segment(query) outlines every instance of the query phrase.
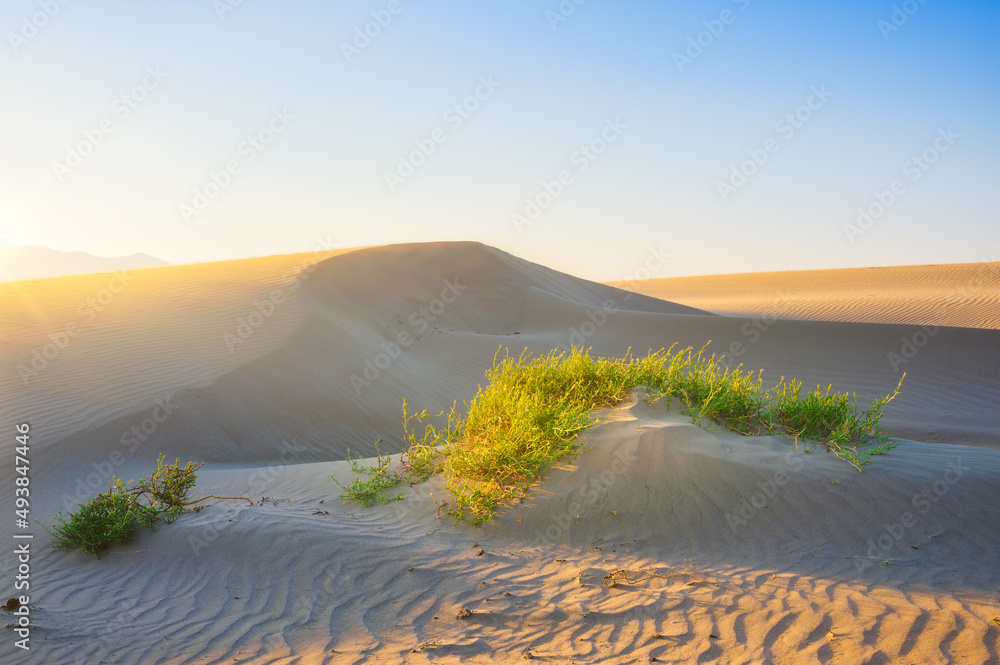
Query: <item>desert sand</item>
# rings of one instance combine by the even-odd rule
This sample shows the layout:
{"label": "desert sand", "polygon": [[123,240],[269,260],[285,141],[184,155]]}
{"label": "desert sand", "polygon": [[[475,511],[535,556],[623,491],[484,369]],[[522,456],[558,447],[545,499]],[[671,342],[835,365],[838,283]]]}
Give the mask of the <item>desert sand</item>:
{"label": "desert sand", "polygon": [[[15,648],[11,630],[0,647],[3,663],[483,663],[534,660],[565,663],[1000,663],[1000,408],[999,271],[961,265],[875,271],[862,288],[853,271],[826,271],[711,297],[694,277],[672,298],[660,283],[629,285],[646,296],[566,275],[476,243],[432,243],[161,268],[0,284],[3,432],[12,440],[16,423],[31,423],[31,517],[45,523],[85,493],[104,490],[112,473],[130,479],[148,474],[159,454],[204,462],[194,494],[249,495],[256,505],[221,500],[95,558],[55,548],[41,526],[31,526],[30,652]],[[401,402],[438,412],[472,397],[500,346],[515,354],[586,345],[602,356],[703,343],[738,365],[855,393],[865,402],[890,392],[906,371],[902,394],[887,407],[883,422],[900,445],[860,473],[824,450],[787,437],[747,437],[697,426],[673,408],[633,398],[602,416],[580,440],[586,451],[548,472],[527,498],[480,528],[439,517],[438,504],[449,499],[439,477],[405,489],[405,500],[368,508],[341,502],[330,474],[349,481],[348,454],[402,451]],[[13,514],[14,452],[5,444],[0,461],[0,510]],[[771,288],[811,294],[790,310],[769,309]],[[3,580],[13,580],[17,565],[9,536],[2,555]],[[931,316],[943,307],[951,313],[947,323]],[[852,300],[859,287],[877,295]]]}
{"label": "desert sand", "polygon": [[810,320],[908,324],[1000,329],[1000,264],[994,259],[990,261],[961,264],[897,266],[827,270],[790,271],[729,274],[641,280],[614,284],[648,295],[730,315]]}

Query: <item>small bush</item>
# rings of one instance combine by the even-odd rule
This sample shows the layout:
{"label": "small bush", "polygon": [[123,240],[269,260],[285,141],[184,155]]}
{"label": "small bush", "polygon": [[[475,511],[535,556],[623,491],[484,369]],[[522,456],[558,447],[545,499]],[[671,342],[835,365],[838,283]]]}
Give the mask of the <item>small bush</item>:
{"label": "small bush", "polygon": [[111,545],[131,543],[136,528],[141,525],[151,529],[155,529],[156,514],[154,510],[137,502],[126,490],[122,481],[116,477],[111,480],[108,493],[102,493],[87,503],[81,505],[76,512],[66,516],[61,512],[56,514],[53,530],[45,529],[56,538],[56,547],[78,549],[89,555],[95,555],[100,559],[100,553]]}
{"label": "small bush", "polygon": [[174,464],[165,464],[165,456],[159,455],[156,468],[149,476],[129,486],[115,475],[110,482],[108,491],[81,505],[76,512],[66,515],[60,512],[55,515],[52,529],[43,526],[55,539],[55,546],[59,548],[79,549],[88,555],[98,556],[111,545],[130,543],[138,526],[154,530],[157,521],[171,523],[191,506],[210,498],[247,500],[252,506],[252,501],[244,497],[218,497],[212,494],[190,502],[186,496],[196,481],[195,472],[201,467],[201,463],[190,462],[181,468],[179,457]]}

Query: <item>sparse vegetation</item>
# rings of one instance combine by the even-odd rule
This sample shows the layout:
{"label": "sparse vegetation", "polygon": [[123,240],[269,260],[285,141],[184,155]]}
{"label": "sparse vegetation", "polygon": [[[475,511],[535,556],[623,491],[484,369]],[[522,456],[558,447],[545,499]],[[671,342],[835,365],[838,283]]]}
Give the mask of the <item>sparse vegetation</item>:
{"label": "sparse vegetation", "polygon": [[404,480],[403,474],[388,471],[391,460],[388,454],[383,456],[379,451],[376,443],[376,462],[371,466],[366,466],[360,454],[355,458],[348,457],[351,468],[356,475],[352,482],[346,486],[340,483],[335,476],[330,476],[342,491],[339,497],[346,501],[355,501],[367,507],[377,502],[386,504],[403,498],[403,494],[385,494],[384,490],[397,486]]}
{"label": "sparse vegetation", "polygon": [[648,403],[677,398],[694,423],[702,424],[718,423],[744,435],[786,434],[824,444],[833,454],[862,470],[872,455],[884,454],[896,446],[882,431],[879,422],[884,406],[898,395],[903,379],[893,392],[874,402],[868,409],[860,410],[855,395],[832,392],[832,385],[803,394],[800,381],[780,379],[774,387],[764,390],[762,374],[726,368],[718,357],[690,347],[675,353],[673,346],[640,358],[591,358],[585,350],[574,349],[568,354],[554,351],[533,359],[527,352],[518,358],[503,357],[487,373],[488,384],[470,402],[464,419],[452,409],[442,430],[427,424],[421,437],[409,423],[433,417],[425,412],[407,416],[404,401],[404,428],[408,442],[411,474],[421,479],[440,469],[455,500],[450,512],[457,519],[480,524],[490,519],[499,505],[518,499],[554,462],[580,451],[575,436],[593,424],[591,410],[618,404],[633,391],[642,387]]}
{"label": "sparse vegetation", "polygon": [[80,505],[77,511],[66,516],[62,512],[56,513],[53,529],[43,526],[56,540],[55,547],[78,549],[86,554],[98,556],[108,547],[114,544],[127,544],[133,539],[135,531],[140,526],[154,530],[157,520],[169,524],[191,507],[209,498],[234,499],[250,500],[243,497],[221,497],[210,495],[194,500],[188,500],[188,493],[196,481],[195,473],[203,464],[190,462],[181,468],[179,457],[174,464],[165,464],[165,456],[159,455],[156,468],[149,476],[130,485],[114,475],[109,484],[109,490]]}
{"label": "sparse vegetation", "polygon": [[[342,491],[338,497],[345,501],[355,501],[367,507],[377,502],[386,504],[403,498],[404,494],[385,494],[385,490],[395,487],[405,481],[411,485],[425,480],[443,468],[443,462],[437,462],[444,454],[442,446],[456,433],[447,430],[438,432],[433,425],[427,425],[423,437],[418,441],[414,436],[408,449],[400,455],[402,472],[389,472],[390,456],[381,454],[376,443],[376,456],[374,465],[367,466],[360,455],[354,458],[347,457],[352,470],[356,475],[350,484],[345,486],[334,476],[330,476]],[[425,410],[420,413],[407,416],[405,399],[403,426],[407,432],[409,420],[436,417]],[[453,410],[449,421],[458,420]]]}
{"label": "sparse vegetation", "polygon": [[419,422],[424,419],[443,416],[443,412],[438,414],[430,414],[425,410],[416,414],[408,415],[406,409],[406,399],[403,403],[403,427],[410,445],[400,458],[411,485],[424,480],[443,469],[444,463],[437,461],[444,456],[444,445],[462,434],[458,425],[462,423],[453,406],[448,416],[446,428],[440,431],[431,424],[426,425],[423,436],[418,440],[410,427],[410,421],[415,419]]}

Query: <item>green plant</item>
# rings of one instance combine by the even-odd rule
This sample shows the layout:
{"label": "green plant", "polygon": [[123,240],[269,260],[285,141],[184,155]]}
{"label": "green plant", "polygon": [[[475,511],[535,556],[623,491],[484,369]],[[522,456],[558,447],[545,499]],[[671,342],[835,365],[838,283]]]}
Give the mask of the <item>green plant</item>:
{"label": "green plant", "polygon": [[210,497],[204,497],[195,501],[188,501],[188,492],[194,487],[196,480],[196,472],[204,464],[189,462],[183,467],[179,466],[179,457],[173,465],[164,465],[164,457],[161,453],[157,461],[157,469],[147,478],[141,479],[128,491],[135,496],[145,498],[149,506],[155,510],[158,518],[166,523],[174,521],[188,506],[202,501]]}
{"label": "green plant", "polygon": [[444,446],[450,440],[460,439],[463,435],[461,417],[456,413],[454,405],[448,415],[446,427],[440,431],[431,424],[426,425],[423,436],[418,440],[415,429],[411,429],[410,423],[413,419],[421,423],[424,419],[440,417],[445,413],[431,414],[425,409],[415,414],[407,414],[407,401],[403,399],[403,428],[406,439],[409,443],[407,450],[401,455],[400,460],[405,474],[411,485],[426,479],[443,468],[443,464],[437,461],[444,453]]}
{"label": "green plant", "polygon": [[235,499],[251,500],[244,497],[222,497],[210,495],[191,501],[186,497],[196,481],[195,473],[203,464],[191,462],[180,468],[179,459],[173,464],[165,464],[164,455],[159,455],[156,469],[149,476],[130,486],[115,475],[110,479],[108,492],[102,493],[80,505],[76,512],[65,515],[60,511],[55,515],[52,529],[42,526],[55,540],[55,547],[77,549],[100,558],[100,553],[113,544],[127,544],[133,539],[136,529],[140,526],[154,530],[157,521],[172,522],[189,507],[210,498]]}
{"label": "green plant", "polygon": [[451,511],[456,518],[481,523],[489,519],[500,504],[521,498],[529,486],[556,460],[577,452],[576,435],[592,424],[589,414],[595,408],[612,405],[625,398],[630,388],[630,377],[604,358],[596,361],[579,352],[564,356],[554,352],[532,360],[526,352],[519,358],[505,357],[487,371],[488,387],[480,390],[469,404],[464,422],[449,421],[448,430],[459,435],[448,439],[445,449],[444,475],[457,505]]}
{"label": "green plant", "polygon": [[[453,407],[442,431],[427,423],[421,439],[409,422],[444,416],[424,413],[407,416],[404,403],[404,432],[410,444],[411,471],[420,479],[441,468],[455,501],[449,512],[457,519],[479,524],[490,519],[498,506],[519,499],[553,462],[579,452],[575,437],[595,422],[590,414],[595,408],[613,406],[637,388],[644,387],[648,402],[678,398],[694,423],[716,422],[744,435],[782,433],[823,443],[838,457],[862,470],[872,455],[884,454],[894,447],[878,425],[884,406],[899,394],[902,378],[894,393],[875,401],[869,409],[859,412],[856,396],[819,389],[803,394],[801,382],[782,379],[772,388],[764,390],[762,372],[746,373],[741,366],[726,369],[718,357],[705,355],[707,344],[696,352],[691,346],[674,354],[674,347],[649,354],[644,358],[591,358],[585,350],[574,348],[567,354],[554,351],[533,359],[526,351],[519,358],[503,357],[487,373],[488,384],[469,402],[464,420]],[[444,462],[434,462],[442,454]]]}
{"label": "green plant", "polygon": [[384,490],[394,487],[401,483],[404,479],[403,475],[397,472],[389,473],[388,468],[392,458],[387,454],[383,456],[378,450],[376,443],[376,462],[371,466],[366,466],[360,454],[355,458],[347,457],[352,470],[356,474],[351,483],[345,486],[334,475],[330,476],[342,491],[338,497],[345,501],[355,501],[367,507],[377,502],[386,504],[403,498],[403,494],[383,494]]}
{"label": "green plant", "polygon": [[127,491],[122,481],[115,476],[111,481],[108,491],[81,505],[77,511],[67,516],[60,512],[55,515],[52,529],[45,528],[56,540],[55,547],[77,549],[100,558],[100,553],[110,545],[130,543],[139,524],[155,530],[156,514],[154,510],[137,502]]}

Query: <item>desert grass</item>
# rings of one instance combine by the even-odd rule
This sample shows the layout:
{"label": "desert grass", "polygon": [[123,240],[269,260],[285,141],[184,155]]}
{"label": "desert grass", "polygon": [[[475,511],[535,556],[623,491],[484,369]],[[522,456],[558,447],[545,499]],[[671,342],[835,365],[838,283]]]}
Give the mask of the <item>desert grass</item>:
{"label": "desert grass", "polygon": [[[764,389],[762,370],[755,373],[725,367],[721,359],[705,353],[707,344],[697,351],[692,346],[675,352],[675,345],[639,358],[592,358],[587,350],[555,351],[535,358],[526,352],[516,358],[498,353],[486,374],[487,382],[468,404],[464,418],[453,408],[449,414],[407,414],[405,401],[403,423],[409,446],[404,464],[412,479],[422,479],[436,472],[443,473],[454,502],[445,509],[457,519],[480,524],[490,520],[499,506],[522,498],[528,489],[554,462],[580,453],[577,435],[597,422],[590,413],[597,408],[616,406],[639,388],[648,403],[677,398],[694,423],[709,427],[725,426],[744,435],[788,435],[822,445],[839,458],[862,470],[874,455],[884,454],[896,446],[878,425],[885,405],[899,394],[903,378],[893,391],[864,409],[859,408],[856,395],[832,391],[832,385],[803,393],[801,381],[780,379],[773,387]],[[433,417],[445,417],[445,425],[426,424],[420,436],[415,425]]]}
{"label": "desert grass", "polygon": [[342,484],[335,475],[331,476],[333,480],[342,490],[339,498],[346,501],[355,501],[367,507],[377,502],[384,504],[403,499],[403,493],[388,494],[384,491],[400,484],[405,479],[402,473],[389,471],[391,460],[389,454],[381,455],[376,444],[376,454],[375,463],[367,466],[360,455],[354,458],[348,456],[348,460],[352,470],[356,474],[353,480],[347,485]]}

